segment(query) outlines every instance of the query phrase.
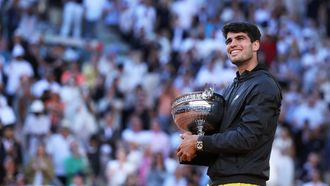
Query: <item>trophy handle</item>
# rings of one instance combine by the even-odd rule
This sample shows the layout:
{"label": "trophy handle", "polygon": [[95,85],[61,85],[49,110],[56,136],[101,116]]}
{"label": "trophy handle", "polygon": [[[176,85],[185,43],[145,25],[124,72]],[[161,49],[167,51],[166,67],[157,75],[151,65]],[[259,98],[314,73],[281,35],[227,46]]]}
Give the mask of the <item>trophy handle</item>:
{"label": "trophy handle", "polygon": [[206,99],[210,99],[213,95],[214,91],[214,87],[213,86],[209,86],[207,89],[206,87],[202,93],[202,98],[208,100]]}

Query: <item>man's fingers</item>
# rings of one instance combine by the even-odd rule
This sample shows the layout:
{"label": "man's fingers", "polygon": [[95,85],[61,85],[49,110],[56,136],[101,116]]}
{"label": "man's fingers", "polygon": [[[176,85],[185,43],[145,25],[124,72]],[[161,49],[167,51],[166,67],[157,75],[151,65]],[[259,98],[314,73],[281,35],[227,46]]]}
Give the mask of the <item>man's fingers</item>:
{"label": "man's fingers", "polygon": [[179,160],[186,161],[192,161],[193,159],[196,155],[192,155],[182,154],[183,155],[179,156]]}
{"label": "man's fingers", "polygon": [[177,151],[177,156],[180,160],[187,161],[187,156],[181,149]]}
{"label": "man's fingers", "polygon": [[178,148],[177,152],[177,156],[180,157],[184,154],[183,153],[180,148],[179,150]]}
{"label": "man's fingers", "polygon": [[187,136],[187,134],[183,133],[185,134],[181,134],[181,139],[184,140]]}
{"label": "man's fingers", "polygon": [[187,158],[187,156],[183,154],[184,155],[181,155],[179,159],[184,161],[188,161]]}
{"label": "man's fingers", "polygon": [[181,160],[184,161],[190,161],[197,155],[195,154],[188,154],[183,151],[181,151],[183,150],[178,148],[177,155],[177,156],[181,162]]}
{"label": "man's fingers", "polygon": [[181,134],[180,133],[180,138],[183,139],[187,136],[193,135],[192,134],[192,133],[188,131],[185,132]]}
{"label": "man's fingers", "polygon": [[181,151],[181,144],[177,149],[176,151],[178,152]]}

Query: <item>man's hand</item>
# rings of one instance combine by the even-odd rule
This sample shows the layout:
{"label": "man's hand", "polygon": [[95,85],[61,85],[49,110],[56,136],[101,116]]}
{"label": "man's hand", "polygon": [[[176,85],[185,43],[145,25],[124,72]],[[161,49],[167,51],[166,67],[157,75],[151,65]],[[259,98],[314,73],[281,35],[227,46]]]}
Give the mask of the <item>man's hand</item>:
{"label": "man's hand", "polygon": [[190,132],[186,132],[182,134],[181,133],[181,137],[182,141],[180,145],[177,150],[177,156],[179,157],[180,161],[191,161],[196,155],[196,150],[197,152],[196,145],[198,138],[198,136],[196,135],[192,135],[192,133]]}

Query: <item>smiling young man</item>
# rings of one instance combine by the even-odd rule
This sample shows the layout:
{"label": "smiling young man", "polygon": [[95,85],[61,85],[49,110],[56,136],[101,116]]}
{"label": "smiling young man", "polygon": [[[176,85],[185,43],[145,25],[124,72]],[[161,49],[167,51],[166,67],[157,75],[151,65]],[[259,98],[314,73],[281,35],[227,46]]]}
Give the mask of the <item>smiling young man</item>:
{"label": "smiling young man", "polygon": [[[182,141],[177,150],[177,155],[181,160],[190,164],[206,165],[209,168],[207,173],[210,178],[210,185],[226,185],[230,186],[239,185],[266,185],[266,182],[269,178],[269,160],[281,104],[282,97],[280,88],[277,82],[269,72],[258,64],[257,53],[260,47],[260,32],[256,25],[244,22],[234,22],[225,25],[222,30],[226,41],[226,47],[227,55],[231,62],[236,65],[238,70],[235,78],[232,84],[224,90],[223,95],[226,101],[223,119],[216,134],[200,136],[186,132],[181,135]],[[210,160],[206,162],[200,163],[198,159],[200,154],[216,158],[209,158]]]}

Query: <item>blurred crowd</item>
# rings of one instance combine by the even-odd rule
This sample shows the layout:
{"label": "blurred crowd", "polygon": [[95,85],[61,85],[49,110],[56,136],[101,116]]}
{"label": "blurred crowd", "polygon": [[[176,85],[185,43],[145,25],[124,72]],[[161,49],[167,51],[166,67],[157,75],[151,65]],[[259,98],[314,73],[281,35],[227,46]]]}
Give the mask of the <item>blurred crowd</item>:
{"label": "blurred crowd", "polygon": [[235,77],[236,70],[226,56],[224,39],[220,28],[228,21],[249,21],[257,24],[262,32],[261,49],[259,53],[259,62],[266,66],[279,81],[283,90],[283,103],[270,161],[270,179],[267,184],[271,186],[318,185],[330,185],[330,8],[330,1],[322,0],[141,0],[0,0],[0,179],[0,185],[59,185],[78,186],[82,185],[135,186],[197,186],[207,185],[206,167],[179,165],[176,155],[176,148],[180,142],[179,131],[174,124],[171,115],[171,102],[181,94],[202,89],[212,85],[219,94]]}

